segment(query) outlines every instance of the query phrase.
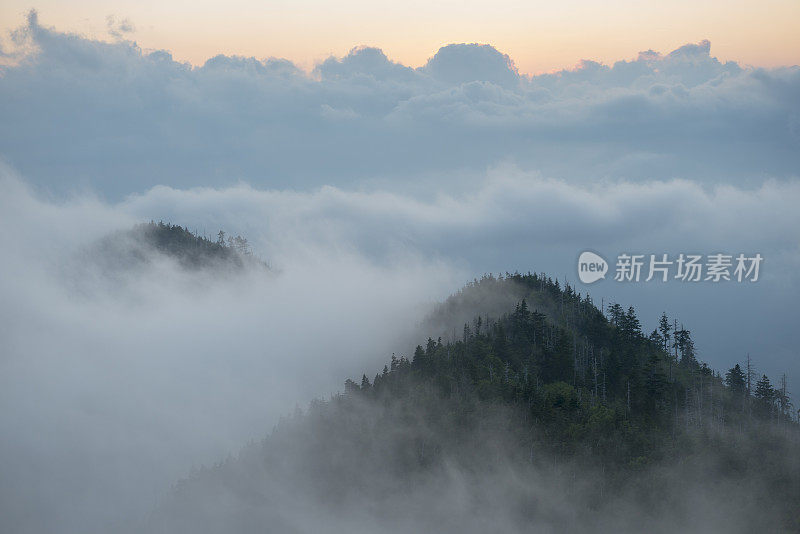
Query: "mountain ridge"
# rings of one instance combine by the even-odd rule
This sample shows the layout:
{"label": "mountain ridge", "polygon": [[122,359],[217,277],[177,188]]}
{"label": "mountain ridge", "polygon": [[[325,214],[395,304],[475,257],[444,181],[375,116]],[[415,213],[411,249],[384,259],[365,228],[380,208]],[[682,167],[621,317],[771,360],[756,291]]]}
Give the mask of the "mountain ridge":
{"label": "mountain ridge", "polygon": [[[461,329],[460,339],[429,339],[410,358],[394,356],[374,379],[347,380],[343,391],[283,420],[264,441],[246,448],[239,456],[200,471],[177,486],[174,494],[152,515],[152,531],[247,532],[262,527],[301,532],[364,529],[357,517],[400,531],[430,530],[444,521],[444,531],[481,532],[502,523],[504,531],[585,531],[599,519],[600,531],[642,531],[637,520],[653,531],[686,530],[744,532],[759,528],[793,532],[800,527],[800,466],[796,453],[800,437],[786,394],[768,385],[750,391],[737,363],[724,377],[696,359],[689,332],[681,327],[676,336],[664,315],[663,332],[644,336],[634,310],[611,304],[608,317],[589,299],[541,274],[511,274],[478,278],[436,308],[428,323],[440,327],[496,294],[502,299],[525,293],[512,309],[494,319],[479,314]],[[707,509],[694,510],[697,501],[706,503]],[[425,510],[418,517],[407,510]]]}

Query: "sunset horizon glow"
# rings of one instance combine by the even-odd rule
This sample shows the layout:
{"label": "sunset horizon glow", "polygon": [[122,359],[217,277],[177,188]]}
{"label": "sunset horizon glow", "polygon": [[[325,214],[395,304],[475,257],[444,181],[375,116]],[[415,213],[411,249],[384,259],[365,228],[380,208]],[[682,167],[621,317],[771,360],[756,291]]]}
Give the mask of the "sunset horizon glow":
{"label": "sunset horizon glow", "polygon": [[557,7],[506,0],[490,7],[474,2],[409,2],[401,6],[380,7],[357,0],[334,4],[328,1],[276,2],[261,4],[247,0],[237,0],[224,8],[205,1],[194,3],[191,10],[149,1],[136,3],[126,0],[109,3],[81,0],[68,6],[49,0],[34,4],[13,0],[0,5],[0,28],[4,49],[10,49],[11,33],[25,24],[26,14],[35,9],[43,26],[101,41],[132,40],[144,50],[168,50],[176,60],[198,66],[216,55],[287,59],[308,72],[329,56],[342,57],[356,47],[379,47],[394,62],[413,67],[423,66],[442,46],[453,43],[487,43],[510,57],[521,74],[531,75],[571,69],[585,59],[611,65],[617,61],[635,59],[639,52],[653,50],[665,54],[685,44],[710,40],[711,54],[721,61],[735,61],[743,65],[770,68],[800,64],[800,2],[773,0],[759,4],[749,2],[732,7],[716,1],[699,6],[688,2],[677,2],[668,6],[640,5],[625,0],[601,5],[579,0]]}

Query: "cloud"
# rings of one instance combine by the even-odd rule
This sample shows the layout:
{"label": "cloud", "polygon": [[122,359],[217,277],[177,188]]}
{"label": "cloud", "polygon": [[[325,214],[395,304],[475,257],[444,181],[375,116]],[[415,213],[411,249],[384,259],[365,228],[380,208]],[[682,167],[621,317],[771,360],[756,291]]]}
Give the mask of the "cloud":
{"label": "cloud", "polygon": [[[692,329],[701,359],[722,370],[748,350],[756,356],[759,369],[773,376],[787,370],[791,385],[800,377],[800,369],[787,355],[800,342],[792,323],[800,254],[792,234],[773,230],[800,226],[795,204],[800,192],[797,182],[772,181],[750,191],[726,185],[707,189],[688,181],[575,185],[510,168],[498,168],[471,192],[435,195],[425,199],[388,191],[363,191],[327,186],[304,192],[249,187],[178,189],[162,185],[113,203],[82,194],[62,200],[44,199],[15,177],[0,179],[0,224],[9,231],[0,234],[0,248],[11,252],[0,259],[0,434],[0,457],[17,459],[1,467],[0,501],[8,504],[1,516],[22,520],[19,511],[32,502],[43,503],[52,513],[37,515],[32,530],[106,528],[117,518],[142,513],[193,465],[211,462],[266,432],[278,417],[319,395],[338,390],[344,377],[377,372],[393,350],[406,353],[419,338],[439,332],[418,332],[418,323],[432,302],[442,298],[480,270],[542,270],[574,280],[574,264],[579,252],[590,247],[610,257],[619,252],[761,252],[766,259],[761,282],[751,285],[624,285],[605,280],[590,288],[594,297],[636,305],[645,326],[652,328],[663,309]],[[166,217],[211,236],[220,228],[247,236],[256,251],[278,268],[279,275],[251,273],[222,278],[206,271],[186,272],[166,258],[113,278],[96,266],[94,242],[135,222]],[[87,509],[105,510],[87,526]]]}
{"label": "cloud", "polygon": [[330,81],[351,79],[361,77],[376,81],[401,81],[414,82],[418,77],[413,69],[391,61],[382,50],[372,47],[355,47],[343,58],[328,57],[313,70],[321,79]]}
{"label": "cloud", "polygon": [[27,53],[0,74],[0,111],[6,119],[0,126],[0,155],[28,179],[62,193],[83,186],[115,199],[154,186],[232,185],[241,180],[264,187],[314,187],[330,183],[349,187],[375,183],[397,191],[430,185],[428,177],[437,174],[436,188],[444,192],[495,165],[511,162],[521,168],[584,183],[605,179],[644,180],[682,178],[701,182],[757,185],[765,176],[792,180],[800,164],[798,131],[800,71],[797,67],[763,70],[722,62],[711,56],[707,40],[663,55],[652,50],[608,66],[586,60],[573,69],[530,77],[518,75],[510,58],[488,45],[448,45],[437,52],[424,67],[413,69],[396,63],[376,48],[356,48],[343,58],[327,58],[308,75],[287,60],[216,56],[198,68],[177,62],[165,51],[144,51],[131,41],[99,42],[45,27],[33,11],[26,25],[15,32]]}
{"label": "cloud", "polygon": [[518,85],[520,80],[518,72],[513,62],[509,56],[498,51],[490,45],[470,44],[452,44],[441,48],[427,63],[421,70],[430,74],[433,78],[451,86],[477,81],[485,81],[506,88],[513,88]]}
{"label": "cloud", "polygon": [[126,34],[135,33],[135,26],[126,18],[118,19],[113,15],[107,15],[106,20],[107,30],[108,34],[116,39],[122,39]]}

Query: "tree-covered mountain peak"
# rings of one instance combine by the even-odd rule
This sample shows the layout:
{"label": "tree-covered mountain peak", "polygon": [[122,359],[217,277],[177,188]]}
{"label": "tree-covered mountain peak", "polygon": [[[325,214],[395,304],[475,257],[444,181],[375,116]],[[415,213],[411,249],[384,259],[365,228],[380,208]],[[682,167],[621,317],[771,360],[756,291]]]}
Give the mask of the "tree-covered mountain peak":
{"label": "tree-covered mountain peak", "polygon": [[502,532],[685,532],[797,531],[800,526],[800,434],[784,382],[774,387],[766,376],[756,381],[752,362],[734,363],[723,374],[698,361],[688,330],[663,314],[654,333],[645,334],[634,309],[614,303],[601,309],[587,296],[544,275],[517,273],[476,279],[439,305],[423,324],[433,334],[409,355],[393,355],[382,369],[345,382],[345,390],[285,419],[261,442],[247,447],[237,457],[199,471],[177,486],[174,494],[153,515],[149,528],[158,532],[217,532],[267,528],[283,531],[347,531],[364,524],[391,531]]}

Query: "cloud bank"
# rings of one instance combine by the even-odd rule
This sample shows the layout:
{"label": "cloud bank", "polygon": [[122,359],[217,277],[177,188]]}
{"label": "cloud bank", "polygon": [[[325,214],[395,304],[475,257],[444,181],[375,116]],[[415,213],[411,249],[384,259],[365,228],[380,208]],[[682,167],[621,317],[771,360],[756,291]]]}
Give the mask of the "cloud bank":
{"label": "cloud bank", "polygon": [[123,201],[124,210],[146,220],[166,213],[193,226],[213,225],[239,228],[256,239],[257,246],[280,264],[280,250],[297,241],[315,251],[317,247],[354,251],[382,265],[392,265],[396,255],[410,252],[458,266],[466,273],[542,270],[574,283],[577,257],[581,250],[597,250],[613,263],[619,253],[663,254],[696,253],[761,254],[766,258],[760,279],[756,284],[654,284],[621,284],[609,279],[596,285],[579,287],[596,297],[636,306],[650,330],[663,310],[685,322],[695,335],[702,358],[721,369],[750,351],[772,375],[785,371],[800,380],[800,368],[793,351],[797,341],[792,322],[792,297],[800,286],[800,250],[794,229],[800,228],[800,219],[795,207],[800,195],[798,181],[767,181],[755,189],[725,185],[706,187],[690,181],[615,182],[592,185],[572,184],[507,167],[491,170],[476,189],[462,193],[432,195],[427,199],[383,190],[370,192],[326,186],[307,192],[256,189],[246,184],[224,189],[201,188],[182,190],[161,186]]}
{"label": "cloud bank", "polygon": [[[709,41],[686,45],[665,55],[650,50],[609,66],[587,60],[570,70],[530,77],[518,74],[512,59],[488,45],[458,44],[443,47],[417,70],[393,62],[378,48],[355,48],[344,58],[328,58],[307,75],[288,60],[217,56],[196,68],[174,61],[168,51],[144,51],[131,41],[99,42],[45,27],[32,11],[25,26],[14,32],[14,44],[20,56],[0,73],[0,155],[31,181],[63,192],[86,186],[114,198],[161,184],[177,187],[229,184],[242,180],[264,187],[311,187],[330,183],[412,189],[436,176],[439,189],[461,187],[488,167],[507,162],[554,177],[584,182],[622,178],[630,180],[683,178],[710,183],[727,182],[757,184],[765,175],[781,179],[796,177],[800,162],[800,67],[767,70],[720,62],[711,55]],[[114,22],[118,34],[128,25]]]}

